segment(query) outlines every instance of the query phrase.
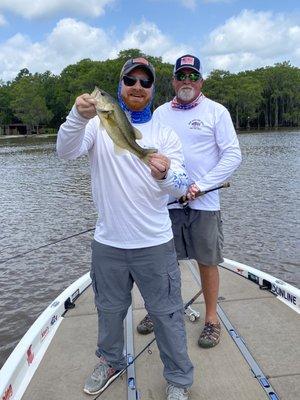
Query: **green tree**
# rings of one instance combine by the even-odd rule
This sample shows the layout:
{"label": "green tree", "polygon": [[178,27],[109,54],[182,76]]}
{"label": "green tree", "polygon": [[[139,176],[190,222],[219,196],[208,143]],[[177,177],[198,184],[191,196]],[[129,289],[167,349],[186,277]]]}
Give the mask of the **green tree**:
{"label": "green tree", "polygon": [[[156,67],[156,79],[154,103],[154,108],[171,99],[175,95],[171,84],[173,66],[168,63],[164,63],[161,58],[145,54],[141,50],[134,48],[120,51],[116,59],[109,59],[102,61],[93,61],[89,59],[84,59],[75,64],[69,65],[58,75],[54,75],[48,71],[42,74],[32,74],[25,68],[21,70],[12,82],[0,83],[0,125],[21,121],[30,125],[48,124],[54,128],[58,128],[68,113],[78,95],[91,92],[96,85],[116,97],[119,83],[120,71],[125,61],[130,58],[145,57]],[[234,75],[228,71],[216,70],[212,71],[205,81],[203,89],[204,94],[227,107],[232,115],[236,128],[280,126],[300,126],[300,69],[292,66],[289,62],[285,62],[250,71],[245,71]]]}
{"label": "green tree", "polygon": [[[13,113],[11,107],[11,94],[10,89],[8,85],[2,83],[0,86],[0,127],[4,125],[9,124],[13,119]],[[0,134],[3,133],[1,128],[1,130]]]}
{"label": "green tree", "polygon": [[261,109],[264,115],[265,127],[274,126],[276,129],[278,126],[297,125],[299,124],[299,111],[300,101],[299,97],[300,89],[300,69],[292,66],[289,62],[282,62],[284,63],[279,63],[272,67],[267,67],[254,71],[262,83],[263,88]]}
{"label": "green tree", "polygon": [[43,123],[46,124],[52,119],[52,112],[47,108],[46,103],[45,96],[39,75],[26,74],[26,75],[19,78],[12,84],[11,92],[13,100],[11,102],[11,106],[15,116],[23,123],[30,126],[31,129],[36,128],[36,132],[39,133],[39,125]]}
{"label": "green tree", "polygon": [[262,89],[260,82],[256,78],[247,73],[244,72],[237,75],[233,75],[230,79],[233,84],[234,91],[234,95],[231,99],[231,103],[235,110],[235,121],[236,129],[239,129],[242,125],[248,129],[255,124],[257,127],[259,124],[259,117],[260,111],[259,107],[262,99],[261,93]]}
{"label": "green tree", "polygon": [[135,48],[131,49],[121,50],[118,54],[117,59],[123,60],[122,61],[123,63],[129,59],[132,58],[145,57],[146,55],[138,49]]}

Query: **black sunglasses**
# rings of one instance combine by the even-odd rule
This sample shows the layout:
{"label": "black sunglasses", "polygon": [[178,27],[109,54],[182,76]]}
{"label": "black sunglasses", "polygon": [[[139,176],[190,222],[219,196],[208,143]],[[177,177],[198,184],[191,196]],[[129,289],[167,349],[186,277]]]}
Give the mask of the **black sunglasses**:
{"label": "black sunglasses", "polygon": [[125,75],[123,77],[123,81],[126,86],[133,86],[135,85],[137,81],[139,81],[141,86],[148,89],[152,87],[153,81],[151,80],[138,78]]}
{"label": "black sunglasses", "polygon": [[201,79],[201,75],[198,73],[192,73],[186,74],[188,73],[178,72],[180,73],[176,73],[175,76],[176,80],[181,81],[185,81],[188,77],[190,81],[195,82]]}

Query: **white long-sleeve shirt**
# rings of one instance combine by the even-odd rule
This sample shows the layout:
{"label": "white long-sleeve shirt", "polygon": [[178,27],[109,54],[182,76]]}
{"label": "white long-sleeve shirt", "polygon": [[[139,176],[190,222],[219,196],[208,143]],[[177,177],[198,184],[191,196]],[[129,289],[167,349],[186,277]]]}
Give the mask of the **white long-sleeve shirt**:
{"label": "white long-sleeve shirt", "polygon": [[133,125],[142,132],[143,138],[137,141],[142,147],[153,147],[171,159],[171,167],[165,180],[155,180],[150,173],[150,168],[136,157],[130,153],[119,155],[115,153],[113,142],[102,126],[98,117],[88,120],[80,116],[74,105],[65,122],[59,129],[57,141],[57,151],[60,158],[67,159],[73,159],[89,153],[91,173],[93,200],[98,212],[98,218],[94,237],[98,242],[118,248],[135,248],[148,247],[165,243],[173,237],[167,206],[169,195],[179,197],[186,193],[188,181],[186,172],[183,166],[183,158],[180,140],[172,129],[152,120],[146,123]]}
{"label": "white long-sleeve shirt", "polygon": [[[241,161],[241,153],[237,137],[229,112],[224,106],[205,97],[202,100],[197,106],[188,110],[173,109],[170,102],[164,104],[156,109],[153,115],[153,119],[173,128],[179,137],[182,143],[186,169],[189,177],[190,183],[195,183],[203,191],[219,186],[228,179],[239,165]],[[213,191],[197,198],[189,203],[189,206],[194,209],[215,211],[220,209],[219,195],[218,191]],[[180,208],[180,205],[172,205],[171,208]]]}

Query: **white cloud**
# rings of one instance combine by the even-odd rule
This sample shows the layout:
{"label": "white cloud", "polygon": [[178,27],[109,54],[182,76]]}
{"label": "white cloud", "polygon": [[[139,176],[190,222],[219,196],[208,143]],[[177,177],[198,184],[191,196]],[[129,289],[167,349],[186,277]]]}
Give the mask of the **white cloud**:
{"label": "white cloud", "polygon": [[49,70],[57,75],[63,68],[84,58],[101,59],[106,58],[113,44],[109,36],[101,28],[94,28],[84,23],[69,18],[59,21],[59,22],[44,42],[33,42],[26,36],[19,34],[15,35],[4,43],[0,45],[0,57],[2,60],[0,67],[0,77],[5,81],[13,79],[22,68],[27,68],[32,72],[43,72]]}
{"label": "white cloud", "polygon": [[234,72],[269,65],[289,59],[293,65],[300,65],[300,26],[293,22],[292,18],[285,15],[250,11],[245,10],[238,15],[229,19],[222,25],[213,30],[207,38],[205,46],[196,50],[192,46],[182,42],[177,42],[171,37],[163,33],[155,23],[144,20],[139,24],[132,26],[118,39],[115,30],[106,31],[100,27],[95,27],[71,18],[61,19],[54,28],[43,41],[33,42],[31,38],[19,33],[0,44],[0,80],[13,80],[22,68],[28,68],[32,73],[50,71],[58,75],[63,68],[84,58],[89,58],[93,60],[104,60],[108,58],[115,58],[120,50],[132,48],[138,48],[147,54],[160,57],[166,62],[174,63],[180,55],[190,53],[200,56],[205,72],[209,73],[212,69],[224,69]]}
{"label": "white cloud", "polygon": [[185,53],[191,51],[191,48],[174,42],[160,31],[155,24],[144,21],[140,24],[130,28],[119,41],[112,35],[97,27],[93,27],[85,23],[70,18],[66,18],[59,21],[53,30],[47,37],[45,41],[39,42],[32,42],[29,37],[21,34],[16,35],[0,45],[0,57],[3,61],[0,65],[0,78],[5,81],[14,79],[18,73],[23,68],[28,68],[30,72],[44,72],[48,70],[58,75],[63,68],[70,64],[75,63],[84,58],[89,58],[93,60],[102,60],[116,57],[120,50],[132,48],[138,48],[148,54],[155,56],[162,56],[163,60],[173,63],[176,58]]}
{"label": "white cloud", "polygon": [[243,10],[240,14],[227,20],[225,23],[212,31],[209,36],[206,44],[202,49],[202,54],[204,55],[208,69],[217,68],[233,71],[245,70],[267,65],[272,65],[276,62],[280,62],[285,60],[289,60],[296,65],[300,64],[299,52],[300,40],[300,25],[293,22],[292,18],[283,14],[275,14],[271,12],[256,12],[247,10]]}
{"label": "white cloud", "polygon": [[88,2],[84,0],[53,0],[49,1],[41,0],[0,0],[0,10],[12,12],[28,19],[41,18],[60,13],[60,12],[71,13],[81,16],[89,16],[96,17],[104,14],[106,5],[114,2],[116,0],[89,0]]}
{"label": "white cloud", "polygon": [[66,18],[58,22],[56,26],[48,37],[44,46],[57,56],[71,63],[84,58],[101,58],[108,53],[112,45],[110,37],[100,28],[91,27],[90,25],[70,18]]}
{"label": "white cloud", "polygon": [[0,27],[6,25],[7,23],[3,15],[0,14]]}
{"label": "white cloud", "polygon": [[161,56],[164,61],[174,62],[174,58],[173,55],[175,54],[177,59],[177,57],[186,51],[186,47],[182,44],[175,44],[171,38],[163,34],[160,30],[154,23],[143,21],[143,22],[130,28],[127,33],[125,33],[124,39],[117,44],[116,52],[122,49],[138,48],[147,54],[155,56]]}

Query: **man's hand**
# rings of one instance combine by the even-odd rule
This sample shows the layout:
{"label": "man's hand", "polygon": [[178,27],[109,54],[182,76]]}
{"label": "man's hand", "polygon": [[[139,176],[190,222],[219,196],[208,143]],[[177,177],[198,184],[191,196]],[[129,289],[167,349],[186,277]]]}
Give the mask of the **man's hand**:
{"label": "man's hand", "polygon": [[149,156],[149,160],[148,164],[150,168],[151,172],[151,174],[155,179],[160,180],[164,179],[166,177],[167,173],[170,168],[170,162],[169,158],[163,155],[158,153],[154,153]]}
{"label": "man's hand", "polygon": [[189,200],[194,200],[196,197],[196,193],[199,197],[199,191],[201,194],[201,191],[199,187],[194,183],[190,185],[187,192],[186,197]]}
{"label": "man's hand", "polygon": [[79,114],[83,117],[87,119],[90,119],[96,116],[96,109],[95,107],[97,102],[96,99],[89,94],[86,93],[81,95],[76,98],[75,105]]}

